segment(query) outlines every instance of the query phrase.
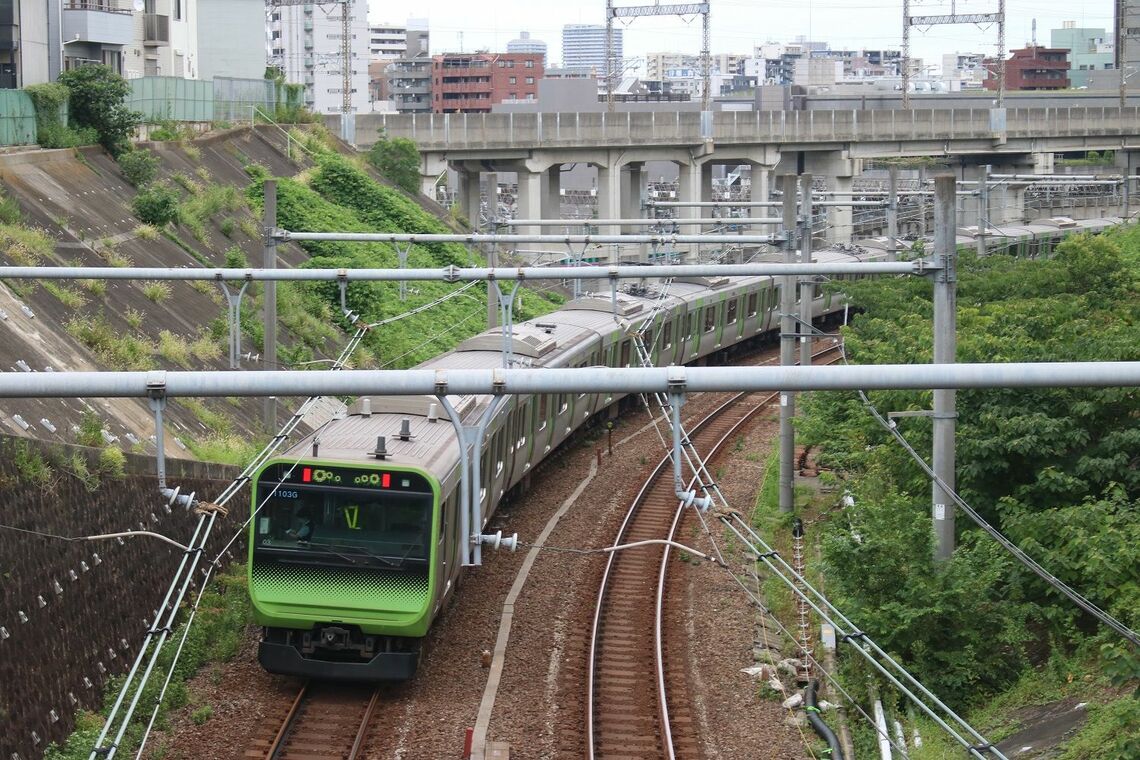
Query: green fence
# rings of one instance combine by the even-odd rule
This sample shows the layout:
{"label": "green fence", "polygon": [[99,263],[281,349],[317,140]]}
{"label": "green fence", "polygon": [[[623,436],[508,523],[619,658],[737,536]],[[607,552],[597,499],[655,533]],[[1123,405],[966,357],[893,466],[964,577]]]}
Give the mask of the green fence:
{"label": "green fence", "polygon": [[37,138],[35,112],[31,98],[21,90],[0,90],[0,146],[28,145],[36,143]]}
{"label": "green fence", "polygon": [[153,122],[166,120],[182,122],[246,121],[250,119],[253,105],[271,114],[277,105],[274,84],[269,80],[227,78],[221,77],[211,80],[189,80],[172,77],[145,77],[130,80],[131,91],[127,106],[142,113],[145,121]]}

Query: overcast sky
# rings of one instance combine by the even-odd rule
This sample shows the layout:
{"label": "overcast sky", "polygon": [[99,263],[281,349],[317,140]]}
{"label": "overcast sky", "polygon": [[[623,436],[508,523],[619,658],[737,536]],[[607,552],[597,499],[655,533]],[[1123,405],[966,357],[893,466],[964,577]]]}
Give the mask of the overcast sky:
{"label": "overcast sky", "polygon": [[[790,41],[797,35],[830,42],[833,48],[901,48],[902,0],[711,0],[712,52],[750,53],[755,44],[767,41]],[[573,23],[604,23],[605,0],[370,0],[370,21],[401,23],[412,17],[429,19],[432,52],[471,51],[482,48],[500,51],[524,29],[548,44],[548,60],[556,64],[561,60],[561,26]],[[1007,0],[1007,49],[1021,46],[1030,40],[1032,19],[1037,18],[1038,44],[1049,44],[1049,30],[1070,19],[1079,26],[1112,28],[1112,0]],[[625,56],[630,57],[661,50],[697,53],[700,49],[700,17],[687,21],[670,17],[638,19],[625,28]],[[991,55],[996,49],[997,29],[983,30],[973,26],[940,26],[924,31],[912,29],[913,55],[940,65],[942,52],[983,52]],[[950,0],[911,0],[912,15],[950,13]],[[957,0],[957,13],[996,12],[998,0]],[[615,0],[618,6],[650,4],[652,0]]]}

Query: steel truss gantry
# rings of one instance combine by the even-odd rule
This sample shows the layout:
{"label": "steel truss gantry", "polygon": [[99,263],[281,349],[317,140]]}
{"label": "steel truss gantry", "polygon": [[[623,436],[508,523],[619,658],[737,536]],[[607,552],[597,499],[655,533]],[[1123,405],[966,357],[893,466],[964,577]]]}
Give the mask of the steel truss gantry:
{"label": "steel truss gantry", "polygon": [[1005,4],[1006,0],[997,0],[998,11],[990,13],[972,13],[960,14],[956,12],[956,0],[950,0],[950,13],[939,15],[912,16],[910,11],[913,0],[903,0],[903,44],[901,65],[902,69],[902,100],[904,109],[910,109],[910,94],[909,90],[911,77],[910,50],[910,31],[912,27],[929,27],[939,25],[973,24],[977,25],[996,24],[998,29],[997,55],[998,107],[1004,108],[1005,80]]}
{"label": "steel truss gantry", "polygon": [[711,49],[710,2],[670,4],[663,5],[657,0],[651,5],[629,6],[619,7],[614,5],[614,0],[607,0],[606,11],[606,36],[605,40],[606,86],[607,110],[612,113],[615,108],[614,96],[615,80],[618,75],[614,44],[614,30],[613,26],[615,18],[634,18],[650,16],[691,16],[699,14],[702,16],[702,42],[701,55],[702,89],[701,112],[709,111],[711,107]]}

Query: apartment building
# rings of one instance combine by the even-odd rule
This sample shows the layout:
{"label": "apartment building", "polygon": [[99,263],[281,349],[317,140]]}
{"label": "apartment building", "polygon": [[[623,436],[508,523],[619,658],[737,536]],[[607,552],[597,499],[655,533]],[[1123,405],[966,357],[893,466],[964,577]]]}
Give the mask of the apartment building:
{"label": "apartment building", "polygon": [[370,40],[366,2],[325,4],[311,4],[274,7],[270,16],[270,63],[284,71],[287,82],[304,85],[304,103],[311,111],[324,114],[341,113],[343,106],[343,76],[344,66],[342,22],[347,11],[349,28],[349,59],[347,63],[349,74],[349,107],[352,112],[363,113],[369,110],[369,73]]}
{"label": "apartment building", "polygon": [[538,81],[542,79],[544,70],[541,53],[493,53],[482,52],[471,54],[454,53],[434,56],[432,68],[432,111],[438,113],[489,113],[492,105],[508,100],[536,100],[538,91]]}

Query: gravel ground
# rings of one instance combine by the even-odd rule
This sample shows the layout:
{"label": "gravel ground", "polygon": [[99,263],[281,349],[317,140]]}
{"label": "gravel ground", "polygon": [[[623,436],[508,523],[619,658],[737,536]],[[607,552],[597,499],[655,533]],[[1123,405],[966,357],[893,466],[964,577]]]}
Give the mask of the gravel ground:
{"label": "gravel ground", "polygon": [[[603,547],[611,541],[644,475],[663,454],[661,442],[651,429],[622,442],[649,421],[645,413],[626,413],[616,422],[614,456],[603,455],[597,476],[553,531],[517,601],[506,662],[487,740],[508,742],[512,758],[582,757],[584,666],[589,623],[604,561],[601,555],[553,550]],[[525,546],[516,554],[488,552],[481,567],[466,574],[460,592],[430,633],[419,673],[411,683],[389,687],[373,725],[366,755],[372,758],[457,758],[463,745],[464,729],[474,725],[487,676],[480,653],[493,649],[505,597],[524,558]],[[710,564],[692,565],[678,560],[673,585],[684,601],[672,611],[691,634],[687,653],[696,720],[707,758],[807,758],[800,730],[784,725],[789,716],[776,699],[762,696],[757,682],[739,670],[751,665],[756,613],[724,570]],[[171,718],[172,736],[164,737],[167,758],[243,758],[262,726],[276,720],[297,681],[265,674],[256,663],[256,631],[251,630],[240,654],[231,663],[206,669],[190,684],[191,704]],[[584,440],[546,461],[534,476],[535,487],[503,508],[494,522],[531,541],[586,474],[605,436],[594,442]],[[714,470],[731,505],[751,506],[775,434],[771,420],[756,422],[743,447],[722,456]],[[716,398],[693,396],[684,408],[687,421],[711,410]],[[195,707],[206,703],[214,709],[210,720],[200,727],[188,717]],[[707,549],[708,541],[686,522],[680,538]]]}

